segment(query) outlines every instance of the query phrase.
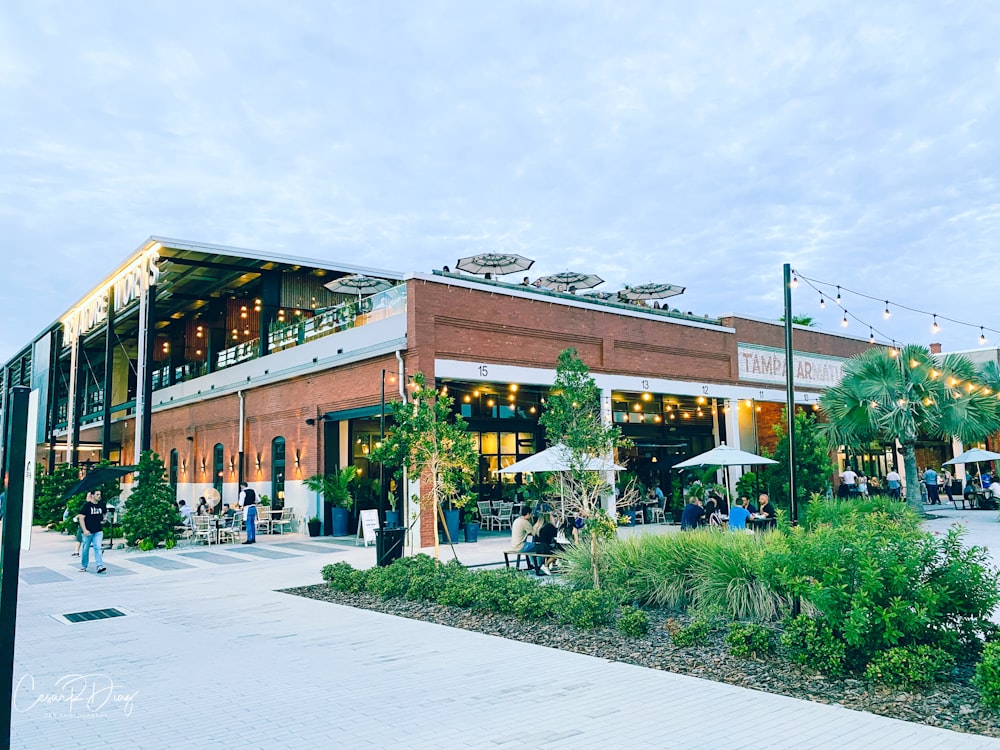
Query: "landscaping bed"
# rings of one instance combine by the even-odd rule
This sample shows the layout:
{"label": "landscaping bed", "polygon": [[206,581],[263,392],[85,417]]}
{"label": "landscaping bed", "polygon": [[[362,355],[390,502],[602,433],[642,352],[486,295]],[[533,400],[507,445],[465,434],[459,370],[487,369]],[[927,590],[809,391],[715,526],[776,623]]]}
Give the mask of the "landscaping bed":
{"label": "landscaping bed", "polygon": [[1000,737],[1000,713],[982,706],[977,689],[971,685],[972,667],[960,666],[952,680],[923,689],[903,690],[852,678],[831,678],[802,668],[779,656],[759,660],[735,658],[723,643],[725,629],[712,632],[695,647],[683,648],[674,645],[668,629],[691,622],[686,615],[654,609],[647,610],[651,628],[646,636],[626,637],[612,627],[581,629],[548,621],[525,622],[513,616],[399,598],[384,599],[371,593],[343,593],[325,584],[286,589],[285,593],[416,619],[646,667],[683,674],[807,700],[811,700],[948,729]]}

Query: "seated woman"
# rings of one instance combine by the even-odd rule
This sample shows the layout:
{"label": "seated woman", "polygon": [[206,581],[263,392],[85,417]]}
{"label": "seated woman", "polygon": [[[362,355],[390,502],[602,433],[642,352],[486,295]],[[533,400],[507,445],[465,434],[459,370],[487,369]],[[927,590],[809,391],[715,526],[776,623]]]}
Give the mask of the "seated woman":
{"label": "seated woman", "polygon": [[210,509],[207,500],[203,497],[199,497],[199,504],[197,508],[197,515],[210,515]]}
{"label": "seated woman", "polygon": [[[551,514],[547,512],[543,512],[539,518],[535,526],[535,551],[550,554],[554,552],[562,551],[563,547],[556,540],[558,532],[557,526],[553,522]],[[550,568],[543,564],[541,570],[546,573],[551,573]]]}

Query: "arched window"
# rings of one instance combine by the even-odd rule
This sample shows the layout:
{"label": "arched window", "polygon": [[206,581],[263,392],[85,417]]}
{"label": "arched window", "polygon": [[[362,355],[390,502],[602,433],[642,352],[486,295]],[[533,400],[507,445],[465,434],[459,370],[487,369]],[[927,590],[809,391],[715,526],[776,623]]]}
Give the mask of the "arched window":
{"label": "arched window", "polygon": [[272,508],[277,509],[283,508],[284,504],[285,472],[285,439],[279,436],[273,439],[271,445],[271,494]]}
{"label": "arched window", "polygon": [[221,494],[223,490],[224,468],[224,445],[220,443],[214,446],[213,455],[213,487]]}
{"label": "arched window", "polygon": [[169,484],[174,491],[175,499],[177,494],[178,474],[178,449],[171,449],[169,457]]}

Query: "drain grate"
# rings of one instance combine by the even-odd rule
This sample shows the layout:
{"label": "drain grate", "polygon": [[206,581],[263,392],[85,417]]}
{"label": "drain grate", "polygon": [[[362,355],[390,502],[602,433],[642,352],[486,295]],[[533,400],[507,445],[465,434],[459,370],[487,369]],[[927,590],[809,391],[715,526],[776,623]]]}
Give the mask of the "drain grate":
{"label": "drain grate", "polygon": [[125,613],[113,608],[66,614],[62,615],[64,619],[71,623],[76,623],[125,616]]}

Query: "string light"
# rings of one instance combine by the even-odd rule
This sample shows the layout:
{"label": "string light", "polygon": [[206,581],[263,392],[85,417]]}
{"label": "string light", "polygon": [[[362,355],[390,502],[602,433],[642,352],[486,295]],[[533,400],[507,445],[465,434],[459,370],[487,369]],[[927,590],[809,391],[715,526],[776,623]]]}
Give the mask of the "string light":
{"label": "string light", "polygon": [[821,309],[825,309],[825,301],[822,295],[821,295],[819,304],[820,308]]}
{"label": "string light", "polygon": [[981,325],[980,329],[981,331],[979,339],[979,343],[982,347],[983,346],[987,344],[987,340],[984,333],[983,327]]}
{"label": "string light", "polygon": [[888,320],[891,316],[891,312],[890,312],[888,304],[889,304],[887,299],[885,302],[885,308],[883,312],[883,315],[884,319]]}
{"label": "string light", "polygon": [[798,284],[798,281],[797,274],[794,274],[790,285],[793,289],[797,288]]}
{"label": "string light", "polygon": [[869,343],[873,345],[875,344],[875,338],[874,333],[872,328],[870,326],[870,332]]}
{"label": "string light", "polygon": [[845,308],[844,315],[844,316],[841,322],[842,327],[846,328],[847,326],[848,328],[848,321],[847,312]]}
{"label": "string light", "polygon": [[936,334],[940,331],[940,327],[937,322],[936,317],[934,314],[931,329],[932,334]]}
{"label": "string light", "polygon": [[838,284],[837,289],[836,303],[839,307],[842,303],[841,293],[840,291],[840,287]]}

